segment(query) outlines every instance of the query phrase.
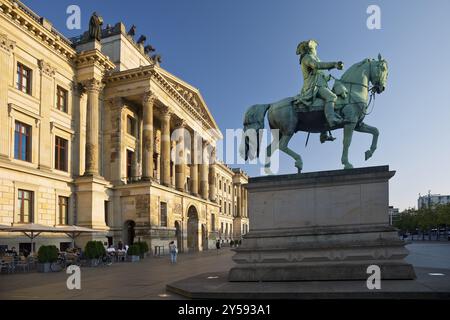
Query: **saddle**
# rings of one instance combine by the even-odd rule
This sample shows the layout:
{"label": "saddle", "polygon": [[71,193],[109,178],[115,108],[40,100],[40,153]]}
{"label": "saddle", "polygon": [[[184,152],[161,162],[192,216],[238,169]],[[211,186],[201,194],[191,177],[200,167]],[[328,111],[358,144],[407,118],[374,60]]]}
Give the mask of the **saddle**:
{"label": "saddle", "polygon": [[[314,97],[312,105],[306,105],[298,101],[299,95],[291,98],[292,100],[291,102],[297,111],[298,112],[324,111],[325,100],[318,97]],[[336,94],[338,98],[336,102],[336,109],[338,109],[340,104],[339,101],[345,99],[347,96],[348,92],[346,88],[343,84],[339,82],[335,82],[335,84],[331,90]]]}

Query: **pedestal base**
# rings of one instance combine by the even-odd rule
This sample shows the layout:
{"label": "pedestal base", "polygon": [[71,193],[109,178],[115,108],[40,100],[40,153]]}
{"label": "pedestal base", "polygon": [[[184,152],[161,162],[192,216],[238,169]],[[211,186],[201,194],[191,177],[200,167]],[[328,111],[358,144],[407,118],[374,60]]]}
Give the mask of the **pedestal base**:
{"label": "pedestal base", "polygon": [[368,266],[375,265],[381,268],[381,279],[415,279],[414,268],[402,260],[409,254],[403,241],[399,239],[395,228],[388,226],[388,179],[394,175],[387,166],[379,167],[311,173],[307,174],[272,177],[252,178],[247,187],[249,194],[249,211],[252,230],[244,238],[242,246],[235,250],[236,254],[233,258],[237,265],[229,271],[229,281],[303,281],[326,280],[366,280],[373,272],[367,272]]}
{"label": "pedestal base", "polygon": [[229,281],[302,281],[325,280],[362,280],[368,278],[367,268],[371,265],[379,265],[381,272],[381,279],[415,279],[415,274],[412,266],[402,261],[407,256],[408,252],[402,241],[398,239],[396,230],[389,227],[373,227],[343,228],[318,228],[311,230],[291,230],[277,233],[251,232],[245,237],[245,246],[235,250],[237,254],[232,258],[238,265],[231,269],[229,275]]}

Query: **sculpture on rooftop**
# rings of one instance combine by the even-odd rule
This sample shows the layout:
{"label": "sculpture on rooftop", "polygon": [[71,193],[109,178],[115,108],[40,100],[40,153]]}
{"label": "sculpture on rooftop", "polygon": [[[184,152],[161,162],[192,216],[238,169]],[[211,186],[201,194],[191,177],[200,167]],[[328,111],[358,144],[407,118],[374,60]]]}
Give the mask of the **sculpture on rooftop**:
{"label": "sculpture on rooftop", "polygon": [[[343,62],[320,62],[315,51],[317,44],[313,39],[299,44],[296,54],[300,54],[300,63],[305,79],[304,87],[299,95],[292,97],[288,97],[274,103],[253,105],[246,112],[244,118],[244,130],[239,152],[245,160],[252,159],[259,155],[262,136],[259,130],[264,129],[264,120],[267,113],[270,129],[279,129],[279,139],[275,140],[267,147],[265,169],[266,173],[271,174],[270,167],[270,157],[275,150],[279,149],[293,158],[300,174],[303,164],[301,156],[288,147],[288,143],[296,132],[301,131],[312,133],[321,133],[321,142],[334,139],[322,136],[328,131],[339,129],[344,129],[343,149],[341,161],[345,169],[354,168],[348,159],[348,152],[354,131],[372,134],[372,143],[369,149],[365,153],[365,161],[370,158],[377,147],[378,129],[369,125],[364,122],[370,102],[376,93],[381,94],[385,89],[388,71],[387,61],[379,54],[377,59],[365,59],[353,65],[342,75],[341,79],[335,79],[333,90],[328,90],[327,83],[331,78],[320,70],[335,68],[342,69]],[[319,90],[325,92],[326,88],[328,95],[318,94]]]}
{"label": "sculpture on rooftop", "polygon": [[98,16],[96,12],[94,12],[91,17],[89,23],[89,30],[88,34],[90,40],[95,40],[100,41],[101,39],[101,27],[103,24],[103,20],[101,16]]}
{"label": "sculpture on rooftop", "polygon": [[151,54],[150,53],[155,51],[155,48],[154,47],[150,45],[146,45],[144,48],[144,52],[147,54]]}
{"label": "sculpture on rooftop", "polygon": [[135,35],[136,30],[136,26],[133,24],[127,33],[127,35],[128,35],[132,37],[136,36]]}
{"label": "sculpture on rooftop", "polygon": [[162,62],[162,58],[160,54],[154,54],[156,55],[152,55],[151,58],[154,62],[159,64],[160,63]]}
{"label": "sculpture on rooftop", "polygon": [[141,45],[141,44],[143,45],[144,44],[146,40],[146,36],[144,35],[142,35],[138,38],[137,43],[137,44]]}

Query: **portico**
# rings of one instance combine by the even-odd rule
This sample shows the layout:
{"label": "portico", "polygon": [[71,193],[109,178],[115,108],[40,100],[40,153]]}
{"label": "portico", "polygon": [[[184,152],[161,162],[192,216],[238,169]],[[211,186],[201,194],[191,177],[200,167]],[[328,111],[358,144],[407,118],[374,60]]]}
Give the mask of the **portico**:
{"label": "portico", "polygon": [[[104,134],[104,158],[110,160],[103,163],[105,179],[112,181],[114,189],[112,193],[113,205],[122,209],[114,212],[110,220],[111,235],[119,240],[122,236],[122,224],[125,220],[135,222],[136,236],[154,246],[165,244],[166,239],[176,239],[177,226],[181,227],[182,249],[194,249],[193,245],[188,246],[189,230],[201,230],[201,226],[210,224],[210,215],[219,212],[215,197],[215,141],[221,138],[220,132],[204,106],[197,105],[197,110],[184,99],[167,79],[164,71],[155,64],[128,70],[111,72],[105,79],[104,97],[105,105]],[[189,208],[194,204],[198,210],[198,219],[188,221]],[[208,247],[202,241],[194,241],[196,251]],[[214,237],[208,236],[209,232],[206,236],[213,247]],[[193,221],[198,224],[198,228],[192,228]],[[177,81],[175,77],[171,75],[170,81]]]}

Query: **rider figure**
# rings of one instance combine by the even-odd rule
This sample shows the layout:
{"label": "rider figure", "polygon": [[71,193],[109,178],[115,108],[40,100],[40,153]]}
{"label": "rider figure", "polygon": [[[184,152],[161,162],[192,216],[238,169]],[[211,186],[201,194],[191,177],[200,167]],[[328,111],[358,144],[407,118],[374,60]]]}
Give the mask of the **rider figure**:
{"label": "rider figure", "polygon": [[[325,100],[325,108],[324,110],[327,121],[330,128],[343,124],[343,119],[337,114],[335,112],[334,108],[337,97],[328,87],[327,83],[330,79],[330,75],[325,74],[322,70],[329,70],[335,68],[339,70],[343,70],[343,64],[341,61],[337,62],[321,62],[317,55],[316,48],[318,43],[314,40],[308,40],[300,43],[297,47],[297,55],[300,55],[300,63],[304,81],[303,87],[297,101],[307,106],[311,106],[316,96]],[[331,140],[335,139],[327,136],[322,138],[323,132],[320,139]]]}

